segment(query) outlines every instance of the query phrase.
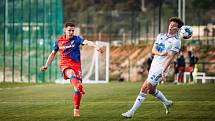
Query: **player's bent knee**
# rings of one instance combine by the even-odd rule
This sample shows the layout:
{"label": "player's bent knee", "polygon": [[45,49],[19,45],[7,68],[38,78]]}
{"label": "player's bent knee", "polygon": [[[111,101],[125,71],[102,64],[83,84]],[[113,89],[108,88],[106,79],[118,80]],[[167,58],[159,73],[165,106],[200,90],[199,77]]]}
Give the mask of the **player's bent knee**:
{"label": "player's bent knee", "polygon": [[141,88],[141,92],[148,93],[149,86],[148,85],[146,81],[145,81],[142,86]]}
{"label": "player's bent knee", "polygon": [[79,79],[78,80],[76,76],[71,76],[70,79],[71,79],[71,83],[75,86],[81,85],[81,81]]}
{"label": "player's bent knee", "polygon": [[149,90],[145,87],[142,87],[140,91],[144,93],[147,93],[148,91]]}
{"label": "player's bent knee", "polygon": [[155,93],[155,87],[154,89],[151,85],[148,89],[148,93],[154,95]]}
{"label": "player's bent knee", "polygon": [[154,95],[155,94],[155,90],[149,90],[149,92],[147,93]]}
{"label": "player's bent knee", "polygon": [[81,81],[82,80],[76,77],[77,76],[72,76],[70,77],[72,85],[74,86],[74,90],[77,90],[81,92],[81,94],[85,94],[85,90],[82,85]]}
{"label": "player's bent knee", "polygon": [[74,76],[74,71],[70,68],[65,68],[63,71],[64,80],[65,79],[69,79],[73,74]]}
{"label": "player's bent knee", "polygon": [[153,95],[155,93],[156,87],[156,86],[151,85],[153,84],[148,83],[147,85],[148,93]]}

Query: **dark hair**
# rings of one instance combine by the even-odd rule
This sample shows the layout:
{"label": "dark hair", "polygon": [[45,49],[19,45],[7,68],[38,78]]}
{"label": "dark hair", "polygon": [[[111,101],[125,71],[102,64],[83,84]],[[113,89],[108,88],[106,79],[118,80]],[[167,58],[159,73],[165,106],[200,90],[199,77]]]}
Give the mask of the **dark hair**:
{"label": "dark hair", "polygon": [[188,51],[188,56],[191,57],[192,53],[191,51]]}
{"label": "dark hair", "polygon": [[76,25],[71,22],[67,22],[64,24],[64,28],[67,28],[68,26],[72,27],[76,27],[74,26]]}
{"label": "dark hair", "polygon": [[171,17],[169,20],[169,22],[173,22],[171,21],[178,23],[178,28],[181,28],[184,24],[184,23],[180,18],[176,17]]}

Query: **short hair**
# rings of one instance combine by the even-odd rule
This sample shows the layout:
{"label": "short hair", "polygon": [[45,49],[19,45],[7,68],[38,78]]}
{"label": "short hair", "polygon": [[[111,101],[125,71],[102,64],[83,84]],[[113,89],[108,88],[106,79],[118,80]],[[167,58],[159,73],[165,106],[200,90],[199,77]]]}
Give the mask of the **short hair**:
{"label": "short hair", "polygon": [[171,17],[169,20],[169,22],[173,22],[171,21],[178,23],[178,28],[181,28],[184,24],[184,23],[180,18],[176,17]]}
{"label": "short hair", "polygon": [[76,27],[74,26],[76,25],[71,22],[67,22],[64,24],[64,28],[67,28],[68,26],[72,27]]}
{"label": "short hair", "polygon": [[192,53],[191,51],[188,51],[188,56],[191,57]]}

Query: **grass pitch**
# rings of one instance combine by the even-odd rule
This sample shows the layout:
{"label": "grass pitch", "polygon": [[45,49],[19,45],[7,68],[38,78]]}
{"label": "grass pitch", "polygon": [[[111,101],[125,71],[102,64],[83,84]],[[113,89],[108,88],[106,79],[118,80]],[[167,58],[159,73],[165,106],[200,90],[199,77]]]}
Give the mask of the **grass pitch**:
{"label": "grass pitch", "polygon": [[112,82],[108,84],[85,84],[86,94],[83,98],[81,106],[81,118],[73,118],[73,89],[71,85],[43,84],[36,85],[34,84],[4,84],[0,83],[0,121],[70,121],[76,120],[77,121],[125,121],[162,120],[173,120],[178,121],[184,120],[191,121],[202,120],[204,121],[215,120],[215,84],[195,85],[172,85],[174,84],[159,85],[158,88],[170,99],[174,101],[174,104],[169,115],[165,115],[165,111],[162,104],[157,99],[150,95],[147,95],[147,99],[136,113],[134,118],[128,119],[121,117],[121,113],[127,111],[132,106],[142,84],[142,82],[132,83],[122,82],[124,83]]}

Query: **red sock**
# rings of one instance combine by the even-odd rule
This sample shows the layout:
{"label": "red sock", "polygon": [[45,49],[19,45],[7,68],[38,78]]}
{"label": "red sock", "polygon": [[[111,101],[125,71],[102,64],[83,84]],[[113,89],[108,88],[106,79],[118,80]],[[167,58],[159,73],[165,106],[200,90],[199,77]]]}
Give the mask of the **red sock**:
{"label": "red sock", "polygon": [[81,100],[82,94],[78,93],[80,94],[74,94],[74,109],[79,109]]}
{"label": "red sock", "polygon": [[76,79],[77,78],[73,78],[72,77],[71,82],[75,88],[73,89],[75,89],[74,98],[74,109],[79,109],[82,95],[82,91],[81,93],[82,89],[82,86],[80,80]]}

